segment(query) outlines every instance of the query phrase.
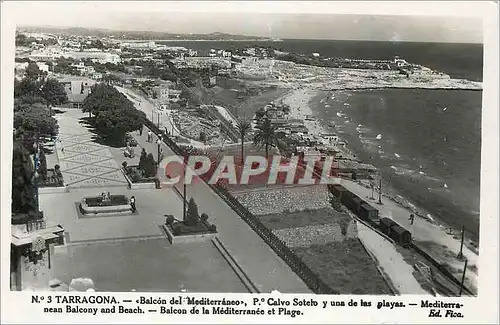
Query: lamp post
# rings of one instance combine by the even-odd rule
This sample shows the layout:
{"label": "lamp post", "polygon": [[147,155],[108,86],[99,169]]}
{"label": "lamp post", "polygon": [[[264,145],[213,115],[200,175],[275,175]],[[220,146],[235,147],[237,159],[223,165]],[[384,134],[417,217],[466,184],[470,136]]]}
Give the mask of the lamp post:
{"label": "lamp post", "polygon": [[183,190],[183,221],[186,221],[187,205],[187,199],[186,194],[187,196],[186,181],[186,176],[187,160],[187,156],[185,156],[184,159],[183,163],[184,165],[184,171]]}
{"label": "lamp post", "polygon": [[160,162],[160,152],[161,140],[160,136],[158,136],[157,145],[157,153],[158,165]]}
{"label": "lamp post", "polygon": [[461,237],[461,243],[460,250],[457,256],[458,259],[462,259],[463,257],[463,251],[464,235],[464,226],[462,226]]}
{"label": "lamp post", "polygon": [[39,162],[39,152],[38,139],[38,135],[33,145],[35,151],[34,158],[34,177],[33,175],[34,181],[35,199],[36,207],[36,211],[39,211],[39,201],[38,184],[38,180],[39,176],[38,172]]}
{"label": "lamp post", "polygon": [[382,205],[382,199],[381,201],[382,193],[382,179],[380,176],[379,181],[379,199],[378,204]]}

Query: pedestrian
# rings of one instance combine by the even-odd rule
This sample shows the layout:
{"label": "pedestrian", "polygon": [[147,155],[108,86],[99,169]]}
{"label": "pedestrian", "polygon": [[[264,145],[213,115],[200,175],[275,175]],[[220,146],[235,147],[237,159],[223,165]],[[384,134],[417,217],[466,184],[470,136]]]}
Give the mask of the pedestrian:
{"label": "pedestrian", "polygon": [[132,212],[136,212],[136,203],[135,198],[133,195],[130,199],[130,204]]}
{"label": "pedestrian", "polygon": [[414,222],[414,214],[410,214],[410,219],[409,217],[410,223],[412,226]]}
{"label": "pedestrian", "polygon": [[152,133],[150,129],[148,132],[148,142],[152,142]]}
{"label": "pedestrian", "polygon": [[142,126],[139,131],[140,136],[142,136],[143,128]]}

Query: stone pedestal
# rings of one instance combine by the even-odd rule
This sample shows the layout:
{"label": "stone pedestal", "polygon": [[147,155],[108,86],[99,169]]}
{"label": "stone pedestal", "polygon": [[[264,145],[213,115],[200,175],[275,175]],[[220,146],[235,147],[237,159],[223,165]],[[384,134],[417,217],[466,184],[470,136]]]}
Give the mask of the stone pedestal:
{"label": "stone pedestal", "polygon": [[50,288],[49,281],[50,281],[51,257],[54,253],[54,246],[64,244],[64,229],[59,225],[51,227],[46,227],[44,220],[35,220],[23,225],[12,225],[11,260],[12,265],[11,270],[11,288],[18,291],[31,290],[47,290]]}

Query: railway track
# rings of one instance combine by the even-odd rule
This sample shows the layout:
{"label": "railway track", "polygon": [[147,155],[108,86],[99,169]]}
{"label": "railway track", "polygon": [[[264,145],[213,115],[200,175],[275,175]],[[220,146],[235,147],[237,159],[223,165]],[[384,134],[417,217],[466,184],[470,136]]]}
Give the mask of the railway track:
{"label": "railway track", "polygon": [[[448,296],[458,296],[460,290],[461,282],[456,278],[440,263],[420,248],[415,243],[411,243],[408,249],[428,262],[432,267],[433,272],[432,281],[433,289],[443,295]],[[362,219],[360,217],[349,211],[349,213],[356,221],[361,223],[370,229],[391,242],[395,245],[399,245],[394,240],[369,223]],[[475,294],[468,288],[464,284],[462,295],[475,296]]]}

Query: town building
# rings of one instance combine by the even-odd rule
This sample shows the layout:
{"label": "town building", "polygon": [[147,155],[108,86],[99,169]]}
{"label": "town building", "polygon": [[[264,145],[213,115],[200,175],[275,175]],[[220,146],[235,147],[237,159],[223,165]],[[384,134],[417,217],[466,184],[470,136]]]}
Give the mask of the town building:
{"label": "town building", "polygon": [[89,78],[81,77],[69,77],[70,76],[58,80],[64,87],[68,97],[68,104],[64,104],[65,107],[76,108],[80,108],[85,98],[89,95],[91,91],[91,87],[97,82]]}
{"label": "town building", "polygon": [[68,58],[72,58],[76,60],[90,59],[94,62],[98,62],[102,64],[109,63],[117,64],[121,62],[121,59],[119,55],[114,53],[100,52],[85,52],[81,51],[83,52],[68,52],[63,55],[64,57]]}

